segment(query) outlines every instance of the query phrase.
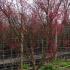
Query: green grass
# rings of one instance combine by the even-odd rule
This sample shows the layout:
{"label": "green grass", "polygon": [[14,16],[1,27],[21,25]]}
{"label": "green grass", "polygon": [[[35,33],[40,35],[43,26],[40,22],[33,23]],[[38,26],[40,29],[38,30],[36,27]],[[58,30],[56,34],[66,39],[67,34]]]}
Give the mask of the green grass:
{"label": "green grass", "polygon": [[[54,61],[47,63],[49,64],[43,65],[41,66],[39,70],[70,70],[70,60],[66,61],[68,60],[63,60],[59,59],[57,60],[52,60]],[[24,70],[29,70],[30,66],[28,64],[24,64],[22,65],[23,69]]]}
{"label": "green grass", "polygon": [[53,65],[51,66],[54,67],[55,70],[63,70],[67,68],[70,68],[70,61],[62,60],[58,59],[58,60],[51,61],[53,62],[49,64]]}
{"label": "green grass", "polygon": [[54,60],[46,65],[40,66],[42,67],[38,70],[66,70],[70,69],[70,59],[69,61],[65,60],[61,60],[59,58],[58,60]]}

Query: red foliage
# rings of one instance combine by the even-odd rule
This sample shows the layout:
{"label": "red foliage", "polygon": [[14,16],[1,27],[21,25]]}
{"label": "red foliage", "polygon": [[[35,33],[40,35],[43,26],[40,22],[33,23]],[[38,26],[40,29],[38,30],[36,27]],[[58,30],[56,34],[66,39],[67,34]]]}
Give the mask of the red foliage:
{"label": "red foliage", "polygon": [[2,32],[3,28],[2,24],[0,22],[0,32]]}
{"label": "red foliage", "polygon": [[19,47],[18,43],[17,43],[13,42],[15,43],[10,43],[9,46],[11,48],[18,48]]}
{"label": "red foliage", "polygon": [[48,57],[51,58],[52,58],[55,51],[55,42],[53,40],[49,40],[48,43],[48,47],[49,45],[47,52],[48,50]]}
{"label": "red foliage", "polygon": [[0,32],[4,32],[4,31],[8,30],[9,26],[3,23],[0,23]]}
{"label": "red foliage", "polygon": [[32,15],[31,22],[31,26],[30,27],[32,28],[32,32],[35,34],[40,30],[41,26],[41,21],[38,15],[36,14],[38,13],[33,13]]}
{"label": "red foliage", "polygon": [[52,35],[56,35],[56,30],[57,32],[58,37],[63,31],[64,29],[64,25],[62,24],[54,23],[56,24],[52,24]]}
{"label": "red foliage", "polygon": [[57,14],[54,12],[49,12],[49,15],[48,15],[51,20],[53,20],[56,16]]}

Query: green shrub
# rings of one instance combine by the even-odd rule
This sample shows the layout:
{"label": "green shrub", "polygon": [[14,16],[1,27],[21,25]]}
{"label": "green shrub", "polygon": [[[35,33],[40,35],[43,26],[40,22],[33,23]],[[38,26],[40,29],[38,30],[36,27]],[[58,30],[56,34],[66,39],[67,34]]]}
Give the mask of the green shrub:
{"label": "green shrub", "polygon": [[24,70],[29,70],[29,65],[28,64],[24,64],[22,65],[23,69]]}
{"label": "green shrub", "polygon": [[46,65],[40,66],[42,67],[38,70],[54,70],[53,66],[49,64],[50,65]]}

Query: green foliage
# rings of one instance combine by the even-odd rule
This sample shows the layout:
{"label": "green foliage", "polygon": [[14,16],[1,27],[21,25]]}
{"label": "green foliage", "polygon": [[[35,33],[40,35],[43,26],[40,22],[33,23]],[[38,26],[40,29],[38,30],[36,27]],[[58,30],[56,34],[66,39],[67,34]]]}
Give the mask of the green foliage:
{"label": "green foliage", "polygon": [[70,61],[62,60],[58,59],[58,60],[51,61],[53,62],[49,64],[53,64],[51,65],[53,66],[55,70],[63,70],[67,68],[70,68]]}
{"label": "green foliage", "polygon": [[[59,60],[52,60],[54,61],[47,63],[49,64],[44,65],[41,65],[41,66],[39,70],[65,70],[70,69],[70,61],[63,60],[57,59]],[[27,64],[23,64],[22,66],[23,70],[29,70],[30,66]]]}
{"label": "green foliage", "polygon": [[49,65],[45,65],[41,66],[42,67],[38,70],[54,70],[53,66],[50,64]]}
{"label": "green foliage", "polygon": [[63,60],[57,59],[59,60],[55,60],[51,62],[46,65],[42,65],[39,70],[65,70],[70,69],[70,61]]}
{"label": "green foliage", "polygon": [[27,64],[23,64],[22,66],[23,70],[29,70],[29,65]]}

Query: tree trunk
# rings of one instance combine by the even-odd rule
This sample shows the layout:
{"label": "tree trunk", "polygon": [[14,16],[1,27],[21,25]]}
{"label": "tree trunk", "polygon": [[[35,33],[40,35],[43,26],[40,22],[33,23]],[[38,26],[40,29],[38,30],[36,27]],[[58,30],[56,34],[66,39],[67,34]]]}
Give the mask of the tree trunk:
{"label": "tree trunk", "polygon": [[33,70],[36,70],[35,60],[34,53],[34,49],[32,45],[31,48],[31,55],[33,66]]}
{"label": "tree trunk", "polygon": [[22,32],[21,35],[21,70],[23,70],[23,66],[22,68],[23,62],[23,39],[24,37]]}

